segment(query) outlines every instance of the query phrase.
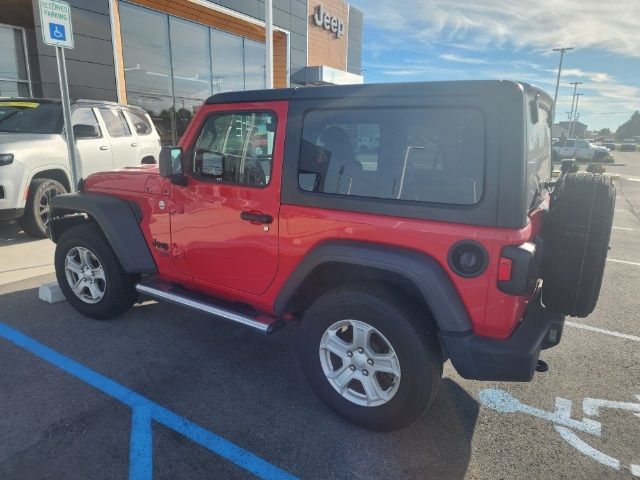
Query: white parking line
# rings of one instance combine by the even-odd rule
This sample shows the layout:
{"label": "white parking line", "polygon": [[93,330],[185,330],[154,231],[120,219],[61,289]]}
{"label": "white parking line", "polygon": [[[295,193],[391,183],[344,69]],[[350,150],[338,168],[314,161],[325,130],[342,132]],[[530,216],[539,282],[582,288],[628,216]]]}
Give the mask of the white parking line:
{"label": "white parking line", "polygon": [[637,182],[640,182],[640,178],[637,178],[627,177],[624,179]]}
{"label": "white parking line", "polygon": [[640,266],[640,262],[636,262],[620,260],[617,259],[607,258],[607,262],[608,261],[616,263],[627,264],[629,265]]}
{"label": "white parking line", "polygon": [[565,321],[565,325],[571,326],[580,329],[591,331],[629,340],[633,341],[640,342],[640,337],[636,336],[608,330],[583,324],[570,321]]}
{"label": "white parking line", "polygon": [[632,228],[620,227],[612,226],[612,229],[622,230],[629,231],[634,231],[634,229]]}

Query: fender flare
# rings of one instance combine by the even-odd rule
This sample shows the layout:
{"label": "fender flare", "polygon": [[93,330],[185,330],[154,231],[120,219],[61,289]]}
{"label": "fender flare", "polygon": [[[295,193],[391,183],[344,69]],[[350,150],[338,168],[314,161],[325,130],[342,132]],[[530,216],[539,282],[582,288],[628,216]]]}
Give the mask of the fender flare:
{"label": "fender flare", "polygon": [[393,247],[357,242],[336,241],[323,243],[306,255],[286,281],[275,302],[274,309],[277,314],[283,314],[288,303],[304,280],[320,265],[328,263],[341,263],[374,268],[399,274],[411,281],[419,290],[430,309],[441,332],[448,332],[457,334],[472,331],[472,325],[466,310],[448,275],[440,264],[430,256],[416,251]]}
{"label": "fender flare", "polygon": [[84,213],[88,215],[98,224],[115,253],[126,273],[157,273],[157,268],[139,224],[142,219],[142,215],[137,205],[114,196],[89,192],[82,192],[55,196],[52,200],[52,218],[49,225],[49,235],[52,241],[56,243],[64,231],[84,221],[83,217],[65,215],[77,213]]}

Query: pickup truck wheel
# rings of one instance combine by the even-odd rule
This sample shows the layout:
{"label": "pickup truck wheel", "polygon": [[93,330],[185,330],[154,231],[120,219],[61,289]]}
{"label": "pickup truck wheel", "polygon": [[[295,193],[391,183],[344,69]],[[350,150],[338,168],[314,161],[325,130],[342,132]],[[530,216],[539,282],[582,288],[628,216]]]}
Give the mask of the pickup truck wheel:
{"label": "pickup truck wheel", "polygon": [[35,237],[44,238],[47,234],[47,227],[50,217],[50,204],[51,200],[54,196],[63,194],[67,192],[64,186],[57,181],[51,179],[41,178],[32,181],[29,188],[29,193],[26,204],[24,215],[20,220],[20,224],[23,230],[28,234]]}
{"label": "pickup truck wheel", "polygon": [[615,202],[615,187],[609,177],[596,173],[581,172],[567,176],[551,203],[549,215],[544,231],[544,251],[542,261],[542,301],[547,308],[561,314],[580,317],[586,317],[594,310],[599,296],[609,245]]}
{"label": "pickup truck wheel", "polygon": [[58,241],[55,253],[55,265],[57,281],[66,299],[81,313],[95,319],[107,319],[120,315],[134,304],[137,296],[135,288],[137,276],[126,274],[114,253],[97,226],[91,222],[71,228],[64,232]]}
{"label": "pickup truck wheel", "polygon": [[381,288],[340,287],[319,297],[305,314],[299,331],[299,352],[304,372],[314,390],[331,409],[354,423],[375,431],[390,431],[405,427],[422,415],[435,396],[441,379],[443,359],[433,331],[425,321],[425,313],[408,299],[389,290]]}

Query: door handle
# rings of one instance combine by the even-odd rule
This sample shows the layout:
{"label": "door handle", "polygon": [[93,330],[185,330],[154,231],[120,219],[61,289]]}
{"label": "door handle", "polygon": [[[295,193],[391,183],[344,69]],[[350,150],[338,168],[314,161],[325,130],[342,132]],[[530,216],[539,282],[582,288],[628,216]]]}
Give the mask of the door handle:
{"label": "door handle", "polygon": [[102,150],[103,151],[108,149],[108,146],[104,145],[103,145],[99,147],[101,151]]}
{"label": "door handle", "polygon": [[131,147],[137,147],[138,145],[138,143],[137,142],[133,142],[132,144],[131,142]]}
{"label": "door handle", "polygon": [[273,216],[259,212],[249,211],[243,211],[240,215],[241,219],[251,222],[251,223],[270,224],[273,222]]}

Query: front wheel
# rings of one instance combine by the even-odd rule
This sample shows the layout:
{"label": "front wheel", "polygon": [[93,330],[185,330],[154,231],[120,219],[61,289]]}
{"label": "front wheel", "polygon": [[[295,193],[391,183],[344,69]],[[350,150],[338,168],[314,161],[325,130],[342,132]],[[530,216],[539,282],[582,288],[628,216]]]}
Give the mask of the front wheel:
{"label": "front wheel", "polygon": [[62,184],[55,180],[44,178],[40,178],[32,181],[29,187],[29,192],[25,208],[24,215],[20,221],[20,225],[26,233],[32,236],[42,238],[46,237],[47,233],[47,228],[50,218],[51,204],[51,199],[55,196],[67,193],[66,189]]}
{"label": "front wheel", "polygon": [[63,233],[57,244],[55,254],[55,266],[57,281],[67,301],[82,314],[95,319],[108,319],[121,314],[133,305],[137,296],[135,288],[137,276],[126,273],[98,227],[92,223],[87,223],[69,229]]}
{"label": "front wheel", "polygon": [[408,299],[393,291],[376,287],[363,288],[351,287],[340,287],[319,297],[304,316],[299,334],[299,353],[305,374],[314,390],[331,409],[352,422],[372,430],[389,431],[405,427],[422,415],[435,396],[442,376],[442,356],[427,314]]}

